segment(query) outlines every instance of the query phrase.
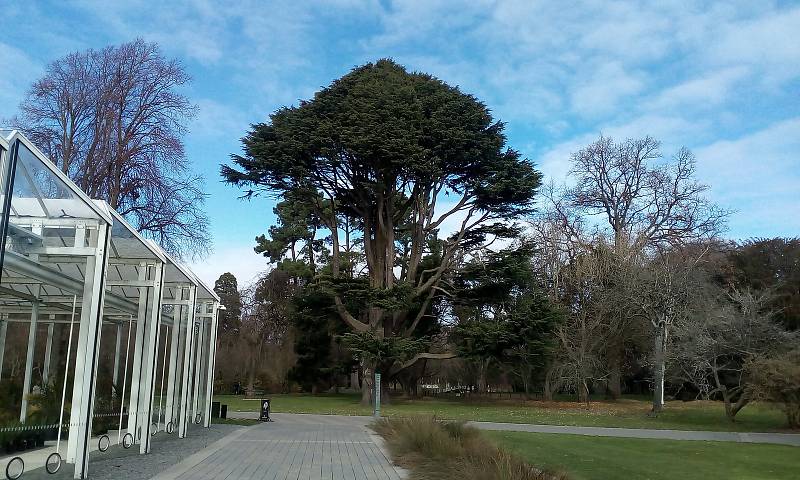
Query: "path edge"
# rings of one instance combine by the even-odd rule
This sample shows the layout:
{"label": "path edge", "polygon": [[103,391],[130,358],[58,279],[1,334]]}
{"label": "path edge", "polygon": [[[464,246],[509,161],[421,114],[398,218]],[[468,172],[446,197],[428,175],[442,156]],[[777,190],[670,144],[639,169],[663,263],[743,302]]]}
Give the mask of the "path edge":
{"label": "path edge", "polygon": [[235,440],[246,432],[250,427],[243,426],[243,427],[232,432],[204,448],[196,452],[180,462],[150,478],[150,480],[175,480],[180,476],[187,472],[217,451]]}

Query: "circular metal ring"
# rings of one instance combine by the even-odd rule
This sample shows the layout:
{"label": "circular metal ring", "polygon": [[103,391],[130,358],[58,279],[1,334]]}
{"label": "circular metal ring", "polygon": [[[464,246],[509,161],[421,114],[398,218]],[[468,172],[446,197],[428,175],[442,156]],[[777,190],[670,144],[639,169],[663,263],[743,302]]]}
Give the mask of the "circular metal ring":
{"label": "circular metal ring", "polygon": [[196,424],[200,424],[202,421],[202,415],[199,413],[198,413],[195,418],[195,422]]}
{"label": "circular metal ring", "polygon": [[134,441],[133,435],[129,432],[123,436],[122,440],[122,444],[123,448],[127,449],[131,447],[133,445]]}
{"label": "circular metal ring", "polygon": [[170,434],[174,433],[175,427],[174,429],[174,425],[172,421],[168,422],[165,429],[168,434]]}
{"label": "circular metal ring", "polygon": [[110,446],[110,440],[107,434],[104,434],[99,438],[98,443],[98,450],[101,452],[106,452]]}
{"label": "circular metal ring", "polygon": [[62,459],[59,453],[53,452],[46,458],[45,466],[47,473],[52,474],[57,473],[60,469],[62,463]]}
{"label": "circular metal ring", "polygon": [[[8,463],[6,467],[5,472],[6,478],[10,480],[14,480],[18,479],[23,475],[25,467],[24,461],[18,456],[11,458]],[[18,465],[19,472],[15,472],[12,468],[12,464]]]}

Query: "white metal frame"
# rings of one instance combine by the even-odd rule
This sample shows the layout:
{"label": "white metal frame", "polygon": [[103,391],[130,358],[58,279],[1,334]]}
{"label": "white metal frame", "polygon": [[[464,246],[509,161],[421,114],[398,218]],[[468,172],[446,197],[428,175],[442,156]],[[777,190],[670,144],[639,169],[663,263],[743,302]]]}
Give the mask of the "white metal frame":
{"label": "white metal frame", "polygon": [[[145,239],[117,212],[101,201],[93,201],[61,172],[20,131],[0,134],[0,174],[5,182],[13,145],[24,145],[98,220],[67,217],[12,219],[9,209],[9,230],[29,243],[20,245],[18,239],[14,251],[6,249],[1,266],[5,275],[2,280],[18,289],[0,285],[0,294],[13,297],[24,303],[0,304],[0,382],[3,377],[2,368],[9,315],[16,315],[14,322],[28,322],[28,346],[23,391],[30,392],[37,323],[48,325],[43,376],[50,375],[54,325],[67,322],[60,315],[68,315],[75,295],[80,305],[78,319],[74,322],[77,340],[73,353],[67,352],[67,370],[74,357],[74,376],[65,460],[75,465],[74,478],[86,478],[89,470],[89,454],[97,384],[97,377],[103,322],[117,323],[113,359],[113,383],[124,377],[121,401],[125,401],[126,386],[131,385],[127,405],[128,420],[124,433],[130,433],[142,454],[151,451],[151,436],[164,429],[158,424],[152,425],[157,378],[158,352],[170,347],[169,399],[180,398],[180,405],[170,405],[163,420],[175,421],[179,438],[187,435],[189,425],[200,415],[205,426],[209,428],[217,334],[217,313],[220,308],[219,297],[190,270],[176,261],[151,240]],[[121,224],[142,247],[143,258],[118,257],[111,251],[115,241],[112,230]],[[42,228],[75,229],[74,246],[48,246],[42,242]],[[116,270],[118,279],[109,279],[110,265],[134,265],[137,275],[123,277],[119,266]],[[124,364],[120,364],[122,322],[129,323]],[[63,272],[60,265],[79,265],[82,281]],[[172,304],[179,313],[174,319],[164,315],[161,308]],[[96,239],[96,246],[85,247],[89,228]],[[21,422],[27,419],[27,399],[23,399],[20,415]],[[173,330],[169,343],[161,336],[162,326]],[[188,314],[184,332],[180,312],[184,308]],[[180,281],[166,281],[168,271]],[[31,313],[29,322],[18,318],[27,312]],[[128,364],[131,347],[133,351],[131,369]],[[183,354],[182,362],[176,357],[181,350]],[[180,383],[174,382],[180,372]]]}

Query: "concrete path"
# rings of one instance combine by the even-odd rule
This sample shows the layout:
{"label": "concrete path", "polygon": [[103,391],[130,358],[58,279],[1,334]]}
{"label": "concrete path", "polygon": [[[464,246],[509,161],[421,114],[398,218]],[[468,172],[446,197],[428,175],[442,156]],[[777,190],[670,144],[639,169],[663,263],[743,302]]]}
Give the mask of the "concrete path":
{"label": "concrete path", "polygon": [[584,427],[541,425],[485,422],[467,422],[477,428],[487,430],[515,431],[524,432],[569,434],[593,436],[677,440],[714,441],[729,442],[778,444],[794,446],[800,446],[800,434],[760,433],[749,433],[697,431],[643,429],[592,427]]}
{"label": "concrete path", "polygon": [[[601,427],[585,427],[488,422],[466,422],[479,429],[490,430],[568,434],[611,437],[680,440],[713,441],[747,443],[755,443],[778,444],[794,446],[800,446],[800,434],[762,433],[746,433],[703,431],[617,428]],[[370,421],[372,417],[358,416],[318,415],[302,414],[286,414],[274,413],[273,418],[289,419],[298,418],[315,419],[320,422],[327,421],[353,421],[360,422],[365,425]],[[229,412],[230,416],[238,418],[258,418],[258,412]]]}
{"label": "concrete path", "polygon": [[380,444],[382,440],[365,427],[371,418],[315,415],[286,415],[276,414],[274,422],[261,424],[233,433],[155,477],[158,480],[192,480],[215,479],[239,480],[252,479],[279,480],[399,480],[405,477],[405,471],[392,465]]}

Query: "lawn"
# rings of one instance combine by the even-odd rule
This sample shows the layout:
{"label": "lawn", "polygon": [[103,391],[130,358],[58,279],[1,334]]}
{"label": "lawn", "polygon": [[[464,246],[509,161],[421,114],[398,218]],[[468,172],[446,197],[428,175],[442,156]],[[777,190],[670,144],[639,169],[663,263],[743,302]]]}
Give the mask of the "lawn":
{"label": "lawn", "polygon": [[788,446],[710,442],[593,437],[572,435],[487,431],[486,435],[508,450],[535,465],[568,473],[571,480],[608,480],[624,478],[650,480],[735,479],[739,480],[774,479],[797,479],[800,471],[800,448]]}
{"label": "lawn", "polygon": [[[422,414],[434,415],[441,419],[563,425],[690,430],[740,431],[780,431],[785,429],[785,418],[781,412],[764,405],[749,405],[740,412],[735,423],[728,421],[719,402],[668,402],[665,411],[656,418],[649,417],[650,403],[641,399],[625,399],[615,402],[593,401],[588,411],[583,404],[566,401],[549,402],[496,400],[489,402],[476,402],[460,400],[426,399],[417,400],[393,399],[392,404],[382,406],[382,414],[389,416],[404,416]],[[371,408],[360,405],[358,395],[268,395],[272,400],[272,412],[354,415],[371,415]],[[228,405],[229,411],[258,411],[260,404],[257,400],[247,400],[241,397],[222,395],[214,398]]]}

